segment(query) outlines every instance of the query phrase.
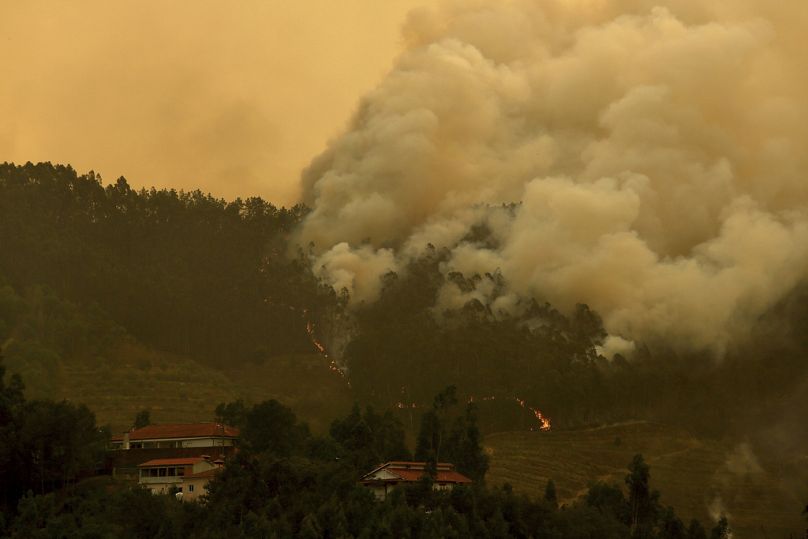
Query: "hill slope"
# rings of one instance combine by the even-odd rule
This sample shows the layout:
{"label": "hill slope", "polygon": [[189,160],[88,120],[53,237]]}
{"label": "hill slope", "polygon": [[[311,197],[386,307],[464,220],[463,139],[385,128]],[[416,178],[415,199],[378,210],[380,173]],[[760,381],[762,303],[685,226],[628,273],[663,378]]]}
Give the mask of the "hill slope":
{"label": "hill slope", "polygon": [[734,446],[694,437],[682,429],[645,422],[635,422],[584,430],[549,432],[507,432],[492,434],[485,438],[486,450],[491,458],[491,467],[487,477],[491,484],[509,483],[518,491],[534,496],[542,496],[547,480],[553,478],[562,504],[583,494],[590,481],[599,480],[622,485],[628,463],[634,454],[642,453],[650,466],[652,487],[661,491],[662,504],[672,505],[683,519],[697,518],[706,523],[714,521],[713,514],[722,511],[726,512],[735,531],[735,539],[755,539],[763,537],[787,537],[789,533],[800,533],[804,526],[800,514],[808,483],[803,480],[801,493],[785,487],[787,480],[800,473],[804,476],[808,455],[789,463],[760,461],[746,444]]}
{"label": "hill slope", "polygon": [[161,351],[137,339],[114,321],[95,304],[83,304],[66,300],[47,286],[30,286],[19,290],[4,282],[0,274],[0,350],[9,373],[21,374],[28,398],[64,399],[85,404],[95,412],[99,424],[109,424],[115,431],[129,428],[137,411],[149,409],[154,422],[211,421],[217,403],[240,399],[253,403],[274,398],[291,407],[318,432],[324,430],[333,419],[347,411],[352,401],[351,393],[344,379],[329,369],[328,361],[319,354],[289,354],[252,356],[249,360],[227,364],[227,368],[214,368],[193,355]]}
{"label": "hill slope", "polygon": [[[117,349],[111,361],[64,362],[59,365],[59,377],[52,386],[51,398],[65,399],[86,404],[96,415],[99,424],[109,424],[115,432],[127,429],[138,411],[149,408],[152,421],[162,423],[208,421],[213,419],[216,404],[239,399],[254,403],[274,398],[291,408],[318,433],[326,430],[331,421],[347,412],[352,402],[350,391],[342,379],[329,370],[327,361],[319,355],[278,356],[269,359],[262,365],[252,365],[235,371],[221,372],[182,356],[175,356],[151,350],[137,344],[126,344]],[[39,384],[29,384],[31,396],[42,396]]]}

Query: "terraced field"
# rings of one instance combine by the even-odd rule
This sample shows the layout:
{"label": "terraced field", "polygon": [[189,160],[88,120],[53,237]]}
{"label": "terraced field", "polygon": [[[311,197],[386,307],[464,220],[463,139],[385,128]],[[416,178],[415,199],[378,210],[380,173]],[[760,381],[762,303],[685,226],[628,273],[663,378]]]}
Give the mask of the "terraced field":
{"label": "terraced field", "polygon": [[122,346],[110,361],[63,362],[59,366],[56,380],[50,382],[48,389],[29,382],[27,393],[30,398],[47,397],[83,403],[95,412],[99,424],[109,424],[115,432],[128,428],[138,410],[150,409],[152,421],[160,423],[206,421],[212,420],[216,404],[240,398],[252,403],[274,398],[290,407],[316,431],[323,432],[334,418],[346,413],[353,401],[348,388],[338,375],[329,370],[326,360],[317,354],[271,358],[262,365],[253,365],[237,371],[224,372],[206,367],[188,358],[156,352],[136,344]]}
{"label": "terraced field", "polygon": [[[585,492],[590,481],[599,480],[623,484],[627,465],[634,454],[641,453],[650,465],[652,487],[662,492],[661,503],[673,506],[684,520],[697,518],[712,526],[714,515],[723,511],[728,515],[737,539],[755,539],[800,537],[806,525],[799,515],[808,499],[807,459],[804,455],[790,463],[761,461],[747,444],[733,445],[696,438],[681,429],[645,422],[634,422],[586,430],[550,432],[507,432],[492,434],[485,438],[486,450],[492,460],[487,479],[490,484],[510,483],[516,490],[534,496],[542,496],[548,479],[553,478],[561,502],[570,502]],[[804,478],[794,483],[795,473]]]}

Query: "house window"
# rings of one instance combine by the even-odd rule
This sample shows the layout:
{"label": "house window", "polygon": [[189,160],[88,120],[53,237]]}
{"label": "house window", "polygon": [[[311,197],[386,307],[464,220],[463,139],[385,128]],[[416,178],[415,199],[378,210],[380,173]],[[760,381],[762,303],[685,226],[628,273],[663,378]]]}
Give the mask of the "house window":
{"label": "house window", "polygon": [[167,469],[165,468],[158,468],[159,472],[158,473],[159,477],[165,477],[166,475]]}
{"label": "house window", "polygon": [[185,472],[185,471],[184,467],[180,467],[175,471],[177,472],[176,475],[182,477],[180,476],[184,476]]}
{"label": "house window", "polygon": [[167,469],[167,475],[172,477],[175,476],[176,476],[176,468],[171,467]]}
{"label": "house window", "polygon": [[158,475],[158,469],[156,468],[153,468],[149,469],[149,476],[152,477],[157,477]]}
{"label": "house window", "polygon": [[194,490],[194,486],[193,484],[189,484],[188,489],[189,492],[193,492]]}

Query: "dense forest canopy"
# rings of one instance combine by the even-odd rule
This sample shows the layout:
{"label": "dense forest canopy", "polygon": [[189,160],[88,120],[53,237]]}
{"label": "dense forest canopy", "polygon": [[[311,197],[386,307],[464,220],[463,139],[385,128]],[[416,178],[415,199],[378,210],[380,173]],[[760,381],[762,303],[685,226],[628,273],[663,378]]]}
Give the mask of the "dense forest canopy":
{"label": "dense forest canopy", "polygon": [[311,349],[305,329],[304,309],[316,310],[318,289],[288,256],[287,234],[306,210],[301,206],[280,209],[258,198],[228,202],[200,193],[169,190],[132,190],[123,177],[105,187],[95,173],[79,175],[70,167],[30,163],[23,166],[1,165],[0,175],[0,274],[22,296],[32,287],[45,286],[63,299],[100,307],[109,317],[136,337],[157,348],[191,356],[212,365],[223,366],[231,362]]}

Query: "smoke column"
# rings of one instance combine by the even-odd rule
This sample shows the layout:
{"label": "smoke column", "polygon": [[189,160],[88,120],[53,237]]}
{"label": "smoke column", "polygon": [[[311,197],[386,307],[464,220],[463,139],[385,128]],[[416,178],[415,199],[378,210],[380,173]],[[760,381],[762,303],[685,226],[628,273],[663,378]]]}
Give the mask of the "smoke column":
{"label": "smoke column", "polygon": [[[459,307],[473,295],[501,313],[518,309],[520,298],[534,297],[564,310],[585,302],[602,315],[609,334],[606,353],[631,347],[631,340],[662,338],[678,346],[719,352],[804,279],[808,265],[808,181],[808,58],[801,33],[808,25],[808,4],[710,1],[482,0],[442,4],[440,8],[412,12],[403,30],[407,48],[375,90],[365,96],[347,129],[303,173],[304,199],[313,209],[298,232],[301,244],[314,244],[313,268],[337,289],[347,288],[354,302],[375,300],[383,273],[400,270],[430,244],[452,251],[442,270],[471,274],[500,271],[508,285],[506,291],[481,289],[467,294],[448,283],[437,299],[438,309]],[[469,231],[482,225],[491,233],[485,242],[469,241]]]}

